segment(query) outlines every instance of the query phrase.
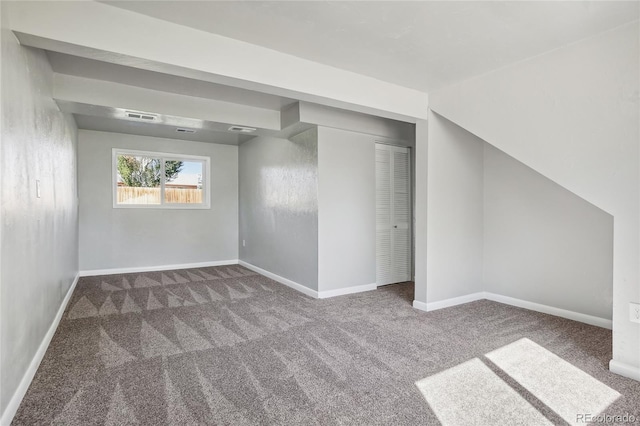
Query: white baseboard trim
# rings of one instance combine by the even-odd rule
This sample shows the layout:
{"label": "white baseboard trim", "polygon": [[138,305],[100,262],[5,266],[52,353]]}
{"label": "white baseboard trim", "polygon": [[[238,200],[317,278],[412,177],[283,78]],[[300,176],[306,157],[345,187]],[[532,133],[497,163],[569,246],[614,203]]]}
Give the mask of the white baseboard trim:
{"label": "white baseboard trim", "polygon": [[602,318],[576,312],[550,306],[527,301],[488,292],[485,292],[485,299],[514,306],[552,315],[592,325],[608,329],[612,329],[612,320]]}
{"label": "white baseboard trim", "polygon": [[42,340],[19,384],[0,419],[0,426],[10,425],[34,377],[59,324],[63,314],[81,276],[77,273],[63,300],[50,326]]}
{"label": "white baseboard trim", "polygon": [[298,291],[304,294],[314,298],[318,298],[318,292],[293,281],[270,272],[251,264],[241,260],[236,263],[244,267],[267,277],[282,284]]}
{"label": "white baseboard trim", "polygon": [[447,299],[441,301],[425,303],[414,300],[413,305],[414,308],[428,312],[436,310],[450,307],[479,300],[484,299],[484,292],[478,292],[458,297]]}
{"label": "white baseboard trim", "polygon": [[236,265],[240,262],[236,259],[232,259],[230,260],[215,261],[181,264],[161,265],[155,266],[137,267],[117,268],[94,270],[88,270],[80,271],[80,277],[84,277],[104,275],[147,272],[151,272],[171,270],[186,269],[198,268],[216,266],[221,266]]}
{"label": "white baseboard trim", "polygon": [[612,329],[612,321],[608,319],[593,316],[563,309],[496,294],[488,292],[478,292],[471,294],[435,302],[426,303],[414,300],[413,307],[417,309],[429,312],[435,310],[449,307],[484,299],[543,313],[552,315],[596,326],[608,329]]}
{"label": "white baseboard trim", "polygon": [[612,359],[609,364],[610,371],[616,374],[639,381],[640,381],[640,368],[616,361]]}
{"label": "white baseboard trim", "polygon": [[413,302],[413,308],[424,311],[428,311],[426,303],[415,300]]}
{"label": "white baseboard trim", "polygon": [[363,285],[355,286],[332,290],[322,291],[318,293],[318,298],[322,299],[327,298],[344,295],[363,292],[369,291],[378,289],[375,283],[373,284],[367,284]]}

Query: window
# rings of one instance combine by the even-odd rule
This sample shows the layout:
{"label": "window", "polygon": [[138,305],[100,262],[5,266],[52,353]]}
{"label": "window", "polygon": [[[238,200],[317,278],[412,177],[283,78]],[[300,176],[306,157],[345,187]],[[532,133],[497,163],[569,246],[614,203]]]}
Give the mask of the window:
{"label": "window", "polygon": [[198,209],[210,207],[209,181],[210,171],[210,159],[206,157],[113,149],[113,208],[171,208]]}

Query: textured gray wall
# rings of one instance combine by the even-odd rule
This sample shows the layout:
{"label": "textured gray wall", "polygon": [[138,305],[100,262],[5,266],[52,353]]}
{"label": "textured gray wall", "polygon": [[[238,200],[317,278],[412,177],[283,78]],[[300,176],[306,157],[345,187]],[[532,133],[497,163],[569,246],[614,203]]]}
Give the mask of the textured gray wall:
{"label": "textured gray wall", "polygon": [[319,288],[321,292],[376,283],[376,216],[375,137],[370,135],[325,127],[318,127],[318,155],[319,173],[318,177],[319,223]]}
{"label": "textured gray wall", "polygon": [[486,291],[611,320],[612,314],[613,266],[613,217],[497,149],[485,143],[484,157],[484,279]]}
{"label": "textured gray wall", "polygon": [[[318,219],[317,174],[318,169],[317,132],[315,128],[295,136],[289,140],[265,137],[258,137],[242,144],[239,149],[240,217],[240,259],[261,268],[314,290],[318,290]],[[246,244],[242,246],[243,239]]]}
{"label": "textured gray wall", "polygon": [[431,114],[428,129],[427,230],[427,269],[426,296],[429,303],[467,295],[482,291],[483,253],[483,141],[456,125],[436,114]]}
{"label": "textured gray wall", "polygon": [[[238,259],[238,147],[234,146],[83,130],[79,131],[78,162],[80,210],[80,270],[89,270],[134,267],[145,267]],[[136,209],[112,208],[112,148],[119,148],[207,156],[211,157],[211,209]]]}
{"label": "textured gray wall", "polygon": [[[8,28],[11,18],[3,1],[1,45],[2,129],[0,147],[1,248],[0,301],[1,345],[0,362],[0,412],[4,412],[52,322],[78,271],[78,229],[76,175],[76,127],[73,119],[60,113],[51,96],[52,71],[43,51],[20,47]],[[41,198],[36,198],[36,179],[41,181]]]}

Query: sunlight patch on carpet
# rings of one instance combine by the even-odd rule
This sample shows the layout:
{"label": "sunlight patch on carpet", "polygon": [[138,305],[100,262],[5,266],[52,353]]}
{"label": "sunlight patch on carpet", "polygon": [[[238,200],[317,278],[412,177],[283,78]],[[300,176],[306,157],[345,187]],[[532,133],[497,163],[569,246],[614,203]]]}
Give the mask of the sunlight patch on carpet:
{"label": "sunlight patch on carpet", "polygon": [[438,418],[444,426],[464,425],[551,425],[552,423],[523,398],[479,359],[476,358],[416,382],[417,386]]}
{"label": "sunlight patch on carpet", "polygon": [[589,414],[596,415],[602,412],[612,403],[619,398],[620,394],[588,374],[532,341],[524,338],[487,354],[485,356],[570,424],[579,424],[578,416],[582,414]]}

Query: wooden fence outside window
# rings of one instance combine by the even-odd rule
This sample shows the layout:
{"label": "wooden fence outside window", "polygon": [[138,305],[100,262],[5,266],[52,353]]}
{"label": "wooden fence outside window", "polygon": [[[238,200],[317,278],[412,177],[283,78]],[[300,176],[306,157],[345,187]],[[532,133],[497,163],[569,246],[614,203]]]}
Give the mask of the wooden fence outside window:
{"label": "wooden fence outside window", "polygon": [[[160,204],[161,197],[160,188],[134,187],[119,186],[117,189],[117,204]],[[202,204],[202,189],[178,188],[165,188],[165,203],[172,204]]]}

